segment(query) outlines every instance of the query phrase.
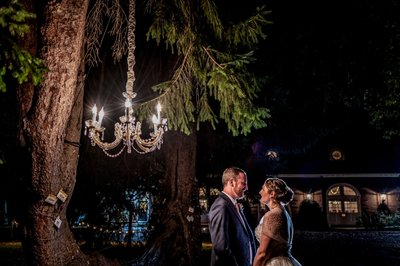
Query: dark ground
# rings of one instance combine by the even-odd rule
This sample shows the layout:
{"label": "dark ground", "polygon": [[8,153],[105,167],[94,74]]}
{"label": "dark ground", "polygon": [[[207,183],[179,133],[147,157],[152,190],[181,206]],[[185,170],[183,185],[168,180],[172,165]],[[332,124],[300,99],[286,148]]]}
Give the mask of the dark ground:
{"label": "dark ground", "polygon": [[377,231],[355,230],[333,230],[328,232],[297,231],[296,233],[293,245],[292,254],[305,266],[323,265],[324,266],[367,266],[371,265],[384,266],[400,266],[400,231]]}
{"label": "dark ground", "polygon": [[[292,254],[305,266],[367,266],[371,265],[382,266],[400,266],[400,231],[375,231],[353,230],[335,230],[318,232],[312,231],[296,231],[293,245]],[[27,265],[23,258],[23,254],[20,245],[17,243],[13,245],[0,243],[0,265],[5,266],[20,266]],[[123,265],[130,265],[133,260],[140,252],[134,249],[119,248],[102,249],[102,253],[110,257],[120,259]],[[209,265],[209,250],[205,250],[201,265]]]}

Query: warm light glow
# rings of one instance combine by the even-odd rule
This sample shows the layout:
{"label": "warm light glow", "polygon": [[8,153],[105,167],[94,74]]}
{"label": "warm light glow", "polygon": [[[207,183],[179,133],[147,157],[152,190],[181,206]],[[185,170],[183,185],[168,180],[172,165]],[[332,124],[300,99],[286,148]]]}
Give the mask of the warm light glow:
{"label": "warm light glow", "polygon": [[278,158],[278,153],[276,151],[270,150],[268,151],[267,151],[265,155],[268,159],[273,160],[277,160]]}
{"label": "warm light glow", "polygon": [[104,109],[103,106],[99,113],[99,121],[98,124],[99,122],[99,127],[101,127],[102,122],[104,115]]}
{"label": "warm light glow", "polygon": [[158,115],[161,111],[161,105],[158,101],[157,108]]}
{"label": "warm light glow", "polygon": [[152,120],[154,127],[154,132],[155,134],[158,128],[159,123],[160,125],[160,119],[159,117],[155,117],[157,116],[155,115],[152,116]]}
{"label": "warm light glow", "polygon": [[387,195],[385,194],[380,194],[380,198],[382,202],[383,200],[386,201],[387,197]]}
{"label": "warm light glow", "polygon": [[93,115],[92,120],[95,121],[96,121],[97,112],[97,108],[96,104],[95,104],[92,109],[92,113]]}
{"label": "warm light glow", "polygon": [[157,124],[161,123],[160,122],[160,118],[161,120],[160,115],[161,109],[161,105],[158,101],[157,108],[157,115],[158,123]]}
{"label": "warm light glow", "polygon": [[127,108],[131,108],[132,107],[132,103],[130,99],[126,99],[125,103],[125,107]]}
{"label": "warm light glow", "polygon": [[157,122],[159,122],[158,117],[157,119],[156,115],[153,115],[152,117],[152,121],[155,126],[160,123]]}

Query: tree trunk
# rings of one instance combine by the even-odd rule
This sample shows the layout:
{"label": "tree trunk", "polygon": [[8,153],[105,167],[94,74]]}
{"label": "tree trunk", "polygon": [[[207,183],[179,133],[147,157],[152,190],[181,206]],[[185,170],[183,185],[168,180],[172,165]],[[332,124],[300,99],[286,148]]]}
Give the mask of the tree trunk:
{"label": "tree trunk", "polygon": [[[66,216],[67,207],[74,190],[79,152],[79,143],[82,120],[83,97],[84,91],[84,63],[83,59],[84,33],[88,0],[65,0],[61,1],[50,1],[45,4],[43,10],[36,13],[43,19],[43,25],[37,25],[40,29],[39,42],[39,57],[43,59],[48,69],[43,81],[33,94],[20,88],[18,92],[18,100],[20,115],[22,120],[24,140],[31,155],[31,181],[27,230],[27,240],[23,248],[29,251],[27,261],[34,265],[81,265],[85,264],[108,265],[104,258],[90,258],[84,255],[77,244],[69,227]],[[54,197],[54,203],[45,200]]]}
{"label": "tree trunk", "polygon": [[197,143],[196,132],[189,135],[174,131],[168,131],[165,135],[163,149],[166,159],[165,165],[166,169],[165,178],[166,178],[167,198],[166,205],[160,221],[155,239],[151,241],[150,245],[147,251],[136,265],[199,265],[201,252],[200,211],[198,197],[198,190],[196,184],[196,147]]}

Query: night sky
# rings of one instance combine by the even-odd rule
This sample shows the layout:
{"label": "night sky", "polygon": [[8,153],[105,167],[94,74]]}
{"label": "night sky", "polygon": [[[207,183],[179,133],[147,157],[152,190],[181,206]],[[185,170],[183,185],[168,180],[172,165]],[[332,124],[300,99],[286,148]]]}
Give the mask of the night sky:
{"label": "night sky", "polygon": [[[399,48],[391,43],[399,36],[399,19],[400,3],[393,1],[309,1],[305,2],[287,1],[270,1],[272,25],[267,27],[268,36],[257,53],[260,67],[256,70],[270,78],[264,88],[263,98],[267,107],[271,109],[272,118],[269,127],[256,133],[255,151],[250,162],[259,165],[272,164],[266,172],[318,173],[323,172],[399,172],[399,137],[388,140],[382,139],[383,133],[370,124],[369,114],[355,98],[377,91],[385,91],[384,73],[390,67],[388,58],[399,56]],[[340,148],[346,153],[345,160],[338,166],[329,161],[329,151],[334,148]],[[275,149],[281,153],[280,167],[262,157],[268,149]],[[398,120],[389,123],[398,125]]]}

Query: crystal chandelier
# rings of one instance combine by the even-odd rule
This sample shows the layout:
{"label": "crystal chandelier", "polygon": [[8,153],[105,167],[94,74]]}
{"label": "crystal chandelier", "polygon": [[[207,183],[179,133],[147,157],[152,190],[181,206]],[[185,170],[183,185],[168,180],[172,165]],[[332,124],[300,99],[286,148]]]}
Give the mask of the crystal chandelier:
{"label": "crystal chandelier", "polygon": [[[99,146],[105,153],[108,157],[117,157],[126,149],[128,153],[132,153],[132,149],[141,154],[148,153],[161,148],[164,132],[167,131],[167,118],[161,118],[161,106],[159,102],[157,105],[157,115],[153,115],[152,119],[154,131],[150,133],[148,138],[141,138],[141,122],[137,121],[133,115],[132,100],[137,96],[133,89],[135,78],[134,68],[135,62],[134,50],[135,48],[135,36],[134,32],[136,23],[135,18],[135,0],[129,0],[129,7],[128,30],[128,41],[127,74],[126,91],[122,94],[125,98],[125,112],[123,116],[119,117],[119,122],[115,123],[114,130],[115,141],[109,142],[104,142],[104,133],[105,129],[102,125],[102,121],[104,117],[104,111],[103,107],[98,114],[96,104],[92,109],[92,120],[85,120],[85,129],[84,134],[88,134],[92,146]],[[122,145],[121,149],[114,154],[107,152],[116,148]]]}

